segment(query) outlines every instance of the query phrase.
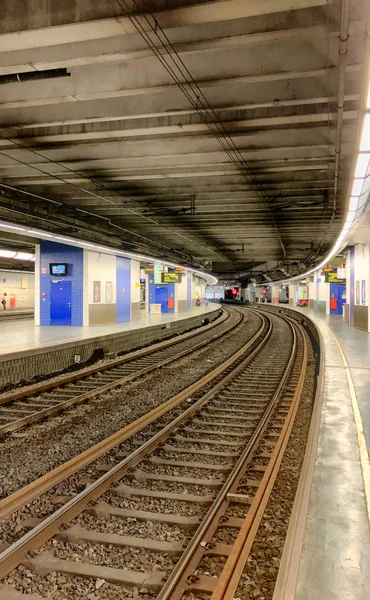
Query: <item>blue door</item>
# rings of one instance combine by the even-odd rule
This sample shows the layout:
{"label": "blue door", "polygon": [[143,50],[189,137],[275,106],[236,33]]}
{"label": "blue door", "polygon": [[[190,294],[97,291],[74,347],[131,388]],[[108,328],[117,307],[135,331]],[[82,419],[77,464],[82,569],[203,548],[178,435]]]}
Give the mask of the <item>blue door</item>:
{"label": "blue door", "polygon": [[168,290],[167,286],[156,286],[155,303],[157,304],[161,304],[161,312],[163,313],[167,313],[168,311]]}
{"label": "blue door", "polygon": [[346,287],[344,284],[330,283],[330,314],[334,314],[341,315],[343,314],[343,306],[346,302],[345,295]]}
{"label": "blue door", "polygon": [[346,286],[341,284],[338,284],[338,293],[337,300],[338,314],[341,315],[343,314],[343,306],[346,302]]}
{"label": "blue door", "polygon": [[72,282],[68,281],[60,281],[58,282],[51,282],[50,311],[50,319],[51,325],[64,326],[71,326],[71,286]]}

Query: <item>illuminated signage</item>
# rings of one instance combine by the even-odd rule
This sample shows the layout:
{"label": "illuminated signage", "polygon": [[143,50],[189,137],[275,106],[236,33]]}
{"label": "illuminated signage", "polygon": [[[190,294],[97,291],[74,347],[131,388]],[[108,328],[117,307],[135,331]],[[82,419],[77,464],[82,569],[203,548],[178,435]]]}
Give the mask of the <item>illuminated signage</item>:
{"label": "illuminated signage", "polygon": [[178,283],[180,280],[181,276],[179,273],[175,273],[163,272],[162,275],[162,283]]}
{"label": "illuminated signage", "polygon": [[332,273],[328,273],[328,282],[331,283],[345,283],[346,281],[346,279],[344,278],[340,278],[336,272]]}
{"label": "illuminated signage", "polygon": [[157,284],[162,283],[162,275],[163,273],[168,271],[168,267],[166,267],[160,264],[155,263],[154,266],[154,283]]}

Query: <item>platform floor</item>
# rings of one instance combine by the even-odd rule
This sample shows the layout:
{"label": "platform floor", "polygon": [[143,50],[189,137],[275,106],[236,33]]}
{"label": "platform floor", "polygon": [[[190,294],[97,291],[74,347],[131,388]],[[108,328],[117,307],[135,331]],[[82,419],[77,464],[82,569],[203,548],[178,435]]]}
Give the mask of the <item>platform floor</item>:
{"label": "platform floor", "polygon": [[318,315],[308,309],[297,309],[316,322],[324,339],[326,356],[324,397],[319,440],[307,519],[303,550],[301,557],[295,600],[370,600],[370,528],[369,524],[370,492],[369,462],[367,455],[370,451],[370,334],[358,330],[345,324],[341,316]]}
{"label": "platform floor", "polygon": [[34,315],[34,309],[6,309],[4,312],[3,308],[0,312],[0,321],[4,322],[13,320],[17,320],[21,318],[27,319],[33,319]]}
{"label": "platform floor", "polygon": [[14,352],[36,349],[48,346],[91,339],[96,337],[137,330],[142,328],[164,324],[208,313],[214,311],[218,305],[210,302],[207,306],[194,307],[191,311],[187,311],[175,313],[153,314],[144,313],[140,320],[117,324],[92,326],[88,327],[40,326],[35,326],[33,319],[16,322],[0,322],[0,337],[1,341],[0,356]]}

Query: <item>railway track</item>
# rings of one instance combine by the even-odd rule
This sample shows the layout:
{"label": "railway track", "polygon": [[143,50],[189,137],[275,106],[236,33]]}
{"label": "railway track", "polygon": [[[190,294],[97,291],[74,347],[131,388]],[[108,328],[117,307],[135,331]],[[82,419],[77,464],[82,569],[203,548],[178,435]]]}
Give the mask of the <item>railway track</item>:
{"label": "railway track", "polygon": [[243,323],[245,312],[233,309],[223,312],[221,319],[202,328],[187,333],[180,337],[169,340],[129,354],[106,364],[93,367],[64,377],[60,379],[34,385],[29,388],[13,392],[0,396],[0,438],[8,434],[40,421],[116,387],[132,381],[185,356],[219,339]]}
{"label": "railway track", "polygon": [[146,599],[207,598],[228,600],[232,598],[280,464],[297,408],[307,359],[304,334],[298,325],[275,315],[264,315],[263,339],[255,340],[254,349],[246,355],[240,352],[237,360],[225,367],[224,372],[193,394],[189,407],[158,431],[147,431],[145,439],[111,468],[102,466],[103,475],[37,525],[0,555],[0,575],[5,584],[0,590],[1,600],[19,596],[26,587],[35,599],[52,597],[56,600],[133,597]]}

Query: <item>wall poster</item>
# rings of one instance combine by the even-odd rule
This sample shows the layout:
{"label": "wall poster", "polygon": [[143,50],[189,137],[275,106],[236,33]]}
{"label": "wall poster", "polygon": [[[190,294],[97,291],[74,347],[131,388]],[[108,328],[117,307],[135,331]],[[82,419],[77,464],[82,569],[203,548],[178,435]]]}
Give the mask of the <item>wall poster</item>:
{"label": "wall poster", "polygon": [[93,284],[93,302],[96,303],[100,303],[101,299],[101,282],[99,281],[94,281]]}
{"label": "wall poster", "polygon": [[366,304],[366,293],[365,280],[362,280],[361,285],[361,304],[364,305]]}
{"label": "wall poster", "polygon": [[355,301],[356,299],[356,304],[360,304],[360,280],[356,281],[356,296]]}
{"label": "wall poster", "polygon": [[106,302],[108,303],[113,302],[113,282],[106,282],[105,287]]}

